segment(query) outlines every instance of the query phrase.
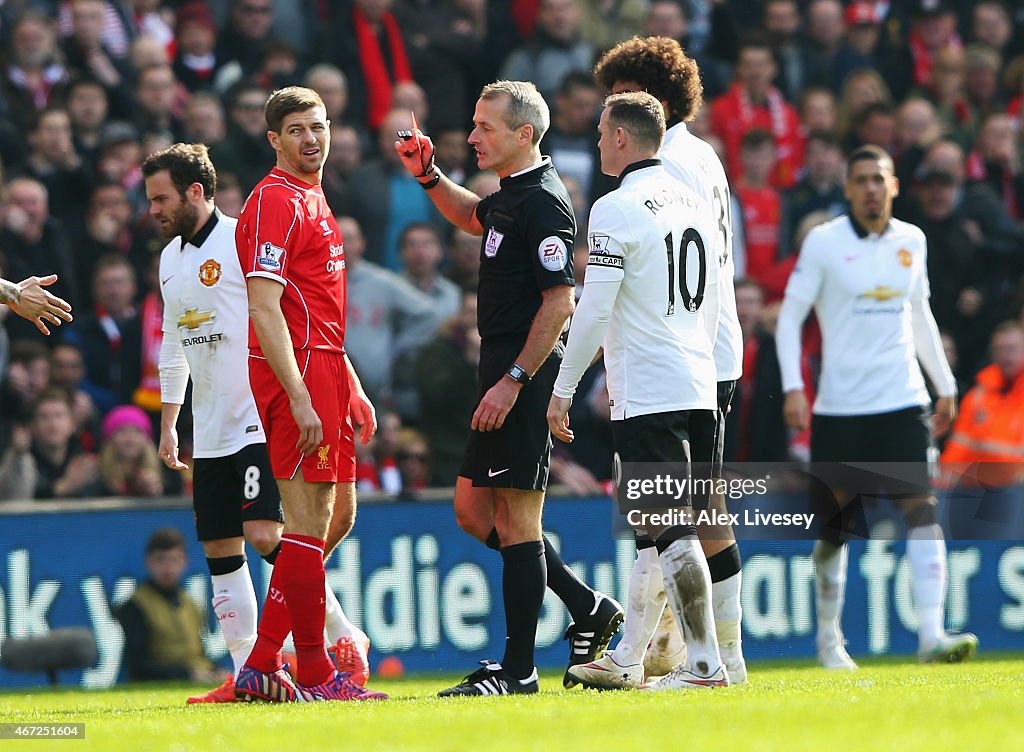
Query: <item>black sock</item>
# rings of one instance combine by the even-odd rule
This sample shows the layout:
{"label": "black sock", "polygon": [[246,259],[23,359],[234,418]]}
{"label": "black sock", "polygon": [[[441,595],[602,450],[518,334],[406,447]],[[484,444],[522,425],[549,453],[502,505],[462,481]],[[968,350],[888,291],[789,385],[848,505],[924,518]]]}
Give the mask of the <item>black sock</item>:
{"label": "black sock", "polygon": [[570,613],[574,621],[579,622],[590,615],[596,604],[596,593],[581,580],[564,562],[548,538],[544,535],[545,563],[547,575],[547,585],[562,601]]}
{"label": "black sock", "polygon": [[501,550],[500,538],[497,529],[493,527],[484,544],[489,548],[497,551]]}
{"label": "black sock", "polygon": [[729,578],[741,571],[741,560],[737,544],[733,543],[732,545],[707,559],[708,565],[710,571],[712,583],[720,582]]}
{"label": "black sock", "polygon": [[261,559],[262,558],[268,563],[273,566],[279,553],[281,549],[281,543],[279,542],[273,550],[266,554],[262,555]]}
{"label": "black sock", "polygon": [[546,585],[544,546],[543,541],[530,541],[502,548],[503,568],[502,583],[507,637],[504,657],[501,662],[503,668],[512,676],[523,680],[534,672],[534,650],[538,620],[544,597]]}
{"label": "black sock", "polygon": [[216,576],[228,574],[239,570],[246,562],[246,557],[243,555],[237,555],[225,557],[206,558],[208,568],[212,576]]}

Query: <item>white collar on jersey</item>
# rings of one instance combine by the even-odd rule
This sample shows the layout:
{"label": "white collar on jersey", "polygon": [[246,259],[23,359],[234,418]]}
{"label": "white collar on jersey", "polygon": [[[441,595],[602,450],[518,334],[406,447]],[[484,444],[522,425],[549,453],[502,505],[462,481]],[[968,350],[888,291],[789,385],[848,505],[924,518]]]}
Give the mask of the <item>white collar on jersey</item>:
{"label": "white collar on jersey", "polygon": [[511,174],[508,177],[512,178],[517,177],[550,164],[551,160],[550,156],[543,156],[540,162],[537,163],[521,170]]}

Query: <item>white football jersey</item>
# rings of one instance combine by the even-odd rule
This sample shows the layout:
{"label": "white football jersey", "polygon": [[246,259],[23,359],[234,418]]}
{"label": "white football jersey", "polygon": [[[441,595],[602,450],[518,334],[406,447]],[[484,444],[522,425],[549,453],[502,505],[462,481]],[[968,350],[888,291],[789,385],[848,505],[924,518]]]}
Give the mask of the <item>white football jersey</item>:
{"label": "white football jersey", "polygon": [[715,245],[720,267],[719,294],[721,305],[714,355],[718,381],[735,381],[742,375],[743,339],[736,308],[734,277],[732,202],[728,180],[721,161],[711,145],[689,132],[685,123],[680,123],[667,130],[659,155],[667,171],[711,204],[716,222]]}
{"label": "white football jersey", "polygon": [[588,230],[589,254],[583,298],[591,293],[591,282],[620,281],[603,345],[612,420],[620,420],[640,415],[690,409],[717,409],[716,371],[713,350],[718,307],[719,266],[713,253],[716,229],[711,205],[669,174],[658,160],[646,160],[630,166],[621,176],[619,187],[596,201],[591,211]]}
{"label": "white football jersey", "polygon": [[248,303],[246,283],[242,273],[235,245],[236,220],[216,212],[214,225],[205,225],[191,242],[184,243],[179,235],[162,250],[159,269],[160,287],[164,302],[163,330],[165,343],[174,343],[183,348],[193,385],[194,458],[226,457],[248,445],[266,441],[251,391],[248,372]]}
{"label": "white football jersey", "polygon": [[[910,302],[929,298],[926,239],[922,231],[913,225],[893,218],[883,235],[870,233],[845,214],[813,229],[806,237],[797,264],[787,284],[785,297],[814,307],[823,335],[823,366],[813,412],[817,414],[838,416],[882,413],[931,403],[916,355]],[[789,391],[800,386],[800,372],[790,373],[784,368],[784,390]]]}

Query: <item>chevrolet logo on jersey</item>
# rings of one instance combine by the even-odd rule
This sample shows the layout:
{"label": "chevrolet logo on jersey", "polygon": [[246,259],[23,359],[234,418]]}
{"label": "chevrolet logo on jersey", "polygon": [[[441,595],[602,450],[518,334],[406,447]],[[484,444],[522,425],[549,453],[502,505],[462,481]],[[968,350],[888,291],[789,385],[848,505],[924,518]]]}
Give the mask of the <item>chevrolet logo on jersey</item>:
{"label": "chevrolet logo on jersey", "polygon": [[186,328],[190,330],[194,330],[198,328],[203,324],[211,322],[215,319],[216,311],[207,311],[199,312],[197,308],[188,308],[179,318],[177,324],[179,328]]}
{"label": "chevrolet logo on jersey", "polygon": [[886,286],[879,285],[872,290],[862,293],[858,297],[858,299],[872,299],[878,302],[885,302],[892,299],[902,297],[903,291]]}

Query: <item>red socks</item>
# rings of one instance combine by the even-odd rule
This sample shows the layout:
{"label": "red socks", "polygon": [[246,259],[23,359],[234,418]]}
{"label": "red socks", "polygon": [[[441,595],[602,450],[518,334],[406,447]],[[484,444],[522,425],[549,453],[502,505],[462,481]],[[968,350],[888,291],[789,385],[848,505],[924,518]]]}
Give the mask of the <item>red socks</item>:
{"label": "red socks", "polygon": [[325,572],[323,559],[325,540],[314,537],[288,533],[282,536],[281,550],[276,560],[263,613],[259,623],[258,638],[246,664],[259,671],[269,673],[281,666],[280,649],[289,632],[292,630],[298,668],[297,682],[304,686],[313,686],[326,682],[336,670],[324,647],[325,609]]}
{"label": "red socks", "polygon": [[282,548],[276,563],[274,578],[280,578],[282,588],[286,595],[287,609],[291,618],[292,631],[298,665],[297,682],[304,686],[313,686],[326,682],[334,672],[335,668],[326,651],[324,643],[325,615],[325,571],[323,558],[325,541],[314,537],[294,534],[287,534],[282,537]]}

